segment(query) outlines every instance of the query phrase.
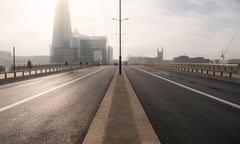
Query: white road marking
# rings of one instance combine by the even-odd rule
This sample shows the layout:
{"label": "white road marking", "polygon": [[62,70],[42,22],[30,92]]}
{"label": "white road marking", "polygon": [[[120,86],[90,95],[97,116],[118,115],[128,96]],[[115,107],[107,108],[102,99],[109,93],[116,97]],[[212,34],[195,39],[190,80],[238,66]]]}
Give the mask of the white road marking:
{"label": "white road marking", "polygon": [[240,109],[240,105],[233,103],[217,97],[206,93],[192,88],[176,82],[160,76],[144,70],[136,67],[133,67],[133,68],[148,74],[155,77],[163,80],[176,85],[180,87],[184,88],[191,91],[202,95],[215,100],[222,103],[226,104],[235,108]]}
{"label": "white road marking", "polygon": [[[53,74],[54,75],[49,75],[45,77],[46,76],[42,77],[39,77],[35,79],[30,79],[25,81],[21,81],[12,83],[4,84],[5,85],[0,85],[0,89],[3,89],[7,87],[12,87],[16,88],[21,87],[26,85],[30,85],[35,84],[41,81],[41,80],[45,80],[46,79],[58,77],[63,75],[67,75],[69,71],[65,71],[65,72]],[[83,72],[89,70],[85,68],[81,69],[79,69],[73,71]],[[31,82],[33,83],[28,83]]]}
{"label": "white road marking", "polygon": [[103,70],[101,69],[98,70],[83,76],[76,79],[63,84],[48,90],[37,94],[22,100],[9,105],[4,107],[0,108],[0,112],[3,112],[10,109],[22,104],[26,102],[30,101],[43,95],[51,92],[66,86],[75,82],[79,80],[83,79],[92,75],[101,71]]}

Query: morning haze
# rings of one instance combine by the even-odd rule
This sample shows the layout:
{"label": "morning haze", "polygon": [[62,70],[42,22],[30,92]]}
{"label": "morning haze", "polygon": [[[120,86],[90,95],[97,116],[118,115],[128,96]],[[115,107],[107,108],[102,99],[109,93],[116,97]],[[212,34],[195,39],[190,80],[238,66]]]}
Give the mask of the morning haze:
{"label": "morning haze", "polygon": [[0,11],[0,144],[106,144],[231,144],[240,144],[240,26],[240,0],[81,0],[1,0]]}
{"label": "morning haze", "polygon": [[[174,0],[170,1],[166,0],[127,0],[122,2],[123,17],[129,18],[129,20],[123,23],[123,33],[127,33],[123,37],[123,58],[125,59],[129,56],[156,56],[156,52],[157,48],[164,48],[164,58],[169,59],[181,55],[186,55],[194,57],[204,57],[212,59],[220,59],[221,51],[225,50],[234,33],[236,35],[226,55],[226,59],[240,58],[240,18],[240,2],[237,0],[226,1],[208,0],[201,1],[193,0],[181,0],[183,1]],[[8,51],[12,51],[12,47],[16,46],[16,53],[18,56],[49,55],[49,49],[52,42],[52,38],[55,8],[56,8],[56,0],[20,0],[2,0],[0,8],[0,50]],[[99,35],[108,37],[108,44],[114,48],[114,58],[118,59],[118,36],[115,35],[118,33],[118,22],[111,20],[114,17],[118,17],[118,1],[108,0],[90,0],[86,1],[80,0],[69,0],[70,17],[73,31],[77,29],[79,33],[94,36]]]}

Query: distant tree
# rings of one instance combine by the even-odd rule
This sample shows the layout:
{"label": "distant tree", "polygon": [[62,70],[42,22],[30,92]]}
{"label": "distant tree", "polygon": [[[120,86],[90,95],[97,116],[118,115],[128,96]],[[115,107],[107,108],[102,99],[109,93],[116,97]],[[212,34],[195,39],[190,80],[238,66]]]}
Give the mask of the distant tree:
{"label": "distant tree", "polygon": [[28,60],[27,63],[27,68],[30,69],[32,68],[32,64],[31,60]]}

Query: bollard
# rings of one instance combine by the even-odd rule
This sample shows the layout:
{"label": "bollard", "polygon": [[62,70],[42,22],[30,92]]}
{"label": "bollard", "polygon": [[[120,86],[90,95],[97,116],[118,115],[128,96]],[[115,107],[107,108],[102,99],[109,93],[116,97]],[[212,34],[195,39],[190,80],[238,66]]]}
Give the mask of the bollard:
{"label": "bollard", "polygon": [[207,74],[208,76],[209,72],[207,69]]}
{"label": "bollard", "polygon": [[229,75],[230,78],[232,78],[232,72],[230,72]]}
{"label": "bollard", "polygon": [[7,72],[4,73],[4,78],[7,79]]}
{"label": "bollard", "polygon": [[221,70],[221,77],[223,77],[223,72]]}
{"label": "bollard", "polygon": [[14,70],[14,78],[16,78],[16,72]]}
{"label": "bollard", "polygon": [[215,70],[213,70],[213,76],[215,76]]}
{"label": "bollard", "polygon": [[22,71],[22,77],[24,77],[24,71]]}
{"label": "bollard", "polygon": [[31,76],[31,70],[29,70],[29,76]]}

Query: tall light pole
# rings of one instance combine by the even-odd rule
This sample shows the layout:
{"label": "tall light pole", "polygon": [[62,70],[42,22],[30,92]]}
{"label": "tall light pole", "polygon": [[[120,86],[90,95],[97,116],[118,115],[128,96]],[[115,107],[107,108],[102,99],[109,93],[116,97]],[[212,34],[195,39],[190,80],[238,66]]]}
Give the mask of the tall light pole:
{"label": "tall light pole", "polygon": [[16,69],[15,62],[15,47],[13,47],[13,69],[14,73]]}
{"label": "tall light pole", "polygon": [[121,28],[122,30],[121,26],[123,21],[128,20],[130,19],[128,18],[126,18],[122,19],[121,12],[121,0],[119,0],[119,19],[113,18],[112,19],[112,20],[116,20],[119,21],[119,75],[123,74],[122,73],[122,59],[121,50],[121,46],[122,42],[121,44],[122,39],[121,38],[122,35],[121,30],[122,32]]}
{"label": "tall light pole", "polygon": [[122,20],[121,15],[121,0],[119,0],[119,75],[121,75],[122,71],[122,62],[121,47],[121,24]]}

